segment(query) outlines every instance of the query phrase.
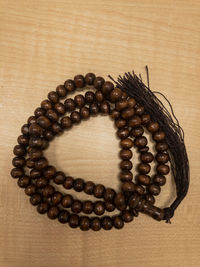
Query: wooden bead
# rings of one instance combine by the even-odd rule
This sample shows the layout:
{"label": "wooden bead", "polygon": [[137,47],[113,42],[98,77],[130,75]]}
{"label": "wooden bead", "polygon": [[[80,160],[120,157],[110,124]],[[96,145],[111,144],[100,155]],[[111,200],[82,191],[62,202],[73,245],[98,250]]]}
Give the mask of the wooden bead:
{"label": "wooden bead", "polygon": [[80,178],[78,178],[74,180],[74,184],[73,187],[74,185],[74,190],[78,192],[79,192],[83,191],[84,187],[84,180]]}
{"label": "wooden bead", "polygon": [[140,163],[138,166],[138,170],[140,174],[146,174],[150,172],[151,168],[149,164],[145,163]]}
{"label": "wooden bead", "polygon": [[73,202],[73,200],[72,196],[67,194],[68,195],[65,195],[62,199],[61,203],[64,208],[70,208]]}
{"label": "wooden bead", "polygon": [[38,148],[42,147],[43,143],[43,139],[39,137],[33,136],[31,136],[29,140],[29,147],[33,147],[31,148],[37,147],[35,148],[39,147]]}
{"label": "wooden bead", "polygon": [[115,108],[117,111],[121,111],[127,108],[128,106],[128,101],[126,100],[121,100],[117,102],[116,101]]}
{"label": "wooden bead", "polygon": [[161,175],[155,175],[153,179],[154,184],[161,186],[165,185],[166,181],[166,180],[165,176]]}
{"label": "wooden bead", "polygon": [[60,123],[56,123],[56,122],[52,124],[52,130],[55,135],[60,135],[63,131],[63,130]]}
{"label": "wooden bead", "polygon": [[75,110],[76,106],[74,100],[70,98],[69,98],[67,99],[66,99],[64,103],[66,111],[70,112]]}
{"label": "wooden bead", "polygon": [[69,176],[67,176],[66,178],[65,176],[65,181],[63,183],[63,187],[66,189],[71,189],[72,188],[74,184],[74,180],[73,177]]}
{"label": "wooden bead", "polygon": [[85,183],[84,188],[84,192],[87,194],[92,195],[94,190],[95,184],[93,182],[89,181]]}
{"label": "wooden bead", "polygon": [[99,231],[101,228],[101,222],[99,218],[96,217],[92,219],[91,222],[91,229],[94,231]]}
{"label": "wooden bead", "polygon": [[41,108],[45,110],[52,109],[53,107],[52,103],[48,100],[43,100],[41,103]]}
{"label": "wooden bead", "polygon": [[117,88],[115,88],[111,91],[110,96],[110,100],[113,102],[119,101],[120,100],[122,96],[122,92],[121,89]]}
{"label": "wooden bead", "polygon": [[36,118],[41,117],[39,116],[45,115],[46,110],[43,108],[39,107],[35,109],[34,114]]}
{"label": "wooden bead", "polygon": [[83,215],[80,219],[80,228],[82,231],[86,231],[90,229],[90,219],[88,217],[84,216]]}
{"label": "wooden bead", "polygon": [[19,156],[24,156],[26,152],[26,149],[21,145],[16,145],[13,150],[14,155]]}
{"label": "wooden bead", "polygon": [[150,147],[146,146],[138,149],[140,153],[144,153],[148,152],[149,148]]}
{"label": "wooden bead", "polygon": [[112,202],[108,201],[105,202],[105,207],[106,211],[111,212],[115,210],[115,206]]}
{"label": "wooden bead", "polygon": [[128,137],[129,135],[129,129],[127,128],[124,128],[120,129],[117,131],[117,135],[120,139],[124,139]]}
{"label": "wooden bead", "polygon": [[120,229],[123,228],[124,224],[124,222],[122,218],[120,217],[122,216],[114,216],[113,219],[113,224],[116,229]]}
{"label": "wooden bead", "polygon": [[132,108],[135,107],[136,103],[136,100],[134,98],[130,98],[126,101],[128,101],[128,107]]}
{"label": "wooden bead", "polygon": [[59,101],[59,97],[57,93],[54,91],[52,91],[48,93],[48,98],[51,102],[55,104],[56,103]]}
{"label": "wooden bead", "polygon": [[101,103],[100,106],[100,110],[102,114],[109,114],[110,110],[110,106],[108,102],[106,101],[105,101]]}
{"label": "wooden bead", "polygon": [[33,185],[28,185],[25,189],[25,194],[29,196],[31,196],[36,193],[36,186],[32,184]]}
{"label": "wooden bead", "polygon": [[102,184],[98,184],[94,186],[94,188],[93,193],[96,198],[102,198],[105,190],[105,188]]}
{"label": "wooden bead", "polygon": [[83,95],[80,94],[75,96],[74,100],[76,107],[80,108],[84,106],[85,104],[85,99]]}
{"label": "wooden bead", "polygon": [[42,143],[41,149],[44,150],[48,148],[49,146],[49,141],[43,138]]}
{"label": "wooden bead", "polygon": [[162,152],[166,151],[168,148],[168,146],[166,142],[159,142],[155,145],[157,146],[155,147],[157,151]]}
{"label": "wooden bead", "polygon": [[54,110],[60,115],[64,115],[66,111],[65,109],[65,105],[62,103],[56,103],[54,107]]}
{"label": "wooden bead", "polygon": [[133,147],[133,141],[129,138],[127,138],[120,141],[120,146],[124,149],[129,149]]}
{"label": "wooden bead", "polygon": [[69,217],[70,215],[68,211],[64,210],[60,212],[58,217],[58,221],[63,224],[67,223],[69,221]]}
{"label": "wooden bead", "polygon": [[106,188],[104,191],[103,196],[105,201],[112,202],[116,194],[116,193],[113,189],[109,188]]}
{"label": "wooden bead", "polygon": [[36,179],[41,177],[41,172],[35,169],[32,169],[30,173],[31,180],[32,179]]}
{"label": "wooden bead", "polygon": [[121,116],[122,118],[127,120],[128,119],[132,117],[133,117],[134,113],[135,113],[133,108],[127,108],[123,110]]}
{"label": "wooden bead", "polygon": [[43,188],[42,193],[44,197],[48,198],[52,196],[54,194],[55,190],[53,186],[51,185],[47,185],[47,186]]}
{"label": "wooden bead", "polygon": [[83,75],[79,74],[80,75],[76,75],[74,78],[74,82],[77,88],[83,88],[85,85],[85,79]]}
{"label": "wooden bead", "polygon": [[140,115],[141,116],[144,112],[145,110],[143,106],[139,105],[138,104],[135,108],[135,114]]}
{"label": "wooden bead", "polygon": [[82,211],[86,214],[91,214],[93,211],[94,206],[93,205],[92,201],[88,200],[83,202]]}
{"label": "wooden bead", "polygon": [[96,98],[94,93],[91,91],[87,91],[85,94],[85,102],[88,104],[90,104],[94,102]]}
{"label": "wooden bead", "polygon": [[48,184],[48,180],[47,179],[43,177],[38,177],[40,178],[36,179],[36,183],[35,183],[37,188],[43,188],[47,186]]}
{"label": "wooden bead", "polygon": [[98,104],[94,103],[92,103],[91,105],[90,103],[89,110],[92,115],[97,115],[99,111],[99,107]]}
{"label": "wooden bead", "polygon": [[56,192],[52,195],[51,200],[52,204],[56,206],[56,205],[60,204],[60,203],[62,199],[62,194],[61,193],[57,191],[58,192]]}
{"label": "wooden bead", "polygon": [[129,119],[128,124],[128,126],[133,128],[137,127],[141,125],[141,118],[139,116],[135,115],[133,117]]}
{"label": "wooden bead", "polygon": [[112,82],[108,81],[107,81],[103,84],[102,89],[102,93],[105,95],[107,95],[111,93],[111,92],[114,88],[114,84]]}
{"label": "wooden bead", "polygon": [[24,175],[24,176],[18,179],[17,183],[20,188],[25,188],[30,184],[30,180],[29,176]]}
{"label": "wooden bead", "polygon": [[58,217],[59,213],[59,208],[55,206],[51,206],[53,207],[50,207],[47,213],[47,216],[51,219],[56,219]]}
{"label": "wooden bead", "polygon": [[80,122],[81,120],[81,116],[79,112],[75,111],[73,111],[70,116],[71,121],[76,124]]}
{"label": "wooden bead", "polygon": [[44,177],[48,179],[52,179],[55,175],[56,174],[56,170],[54,166],[49,166],[44,170],[43,175]]}
{"label": "wooden bead", "polygon": [[113,225],[112,220],[110,217],[106,216],[102,219],[102,228],[105,230],[111,230]]}
{"label": "wooden bead", "polygon": [[144,131],[144,130],[140,125],[139,127],[133,128],[130,133],[130,136],[137,137],[139,137],[143,135]]}
{"label": "wooden bead", "polygon": [[79,225],[79,216],[76,214],[71,214],[69,220],[69,226],[72,228],[77,228]]}
{"label": "wooden bead", "polygon": [[158,131],[154,133],[153,136],[153,140],[157,142],[164,140],[166,135],[165,134],[163,131]]}
{"label": "wooden bead", "polygon": [[155,160],[159,163],[162,163],[163,164],[168,162],[169,160],[169,155],[166,153],[158,153],[155,158],[157,159]]}
{"label": "wooden bead", "polygon": [[85,76],[85,82],[89,85],[93,85],[96,77],[94,73],[87,73]]}
{"label": "wooden bead", "polygon": [[148,131],[152,133],[156,132],[156,130],[157,132],[159,128],[159,124],[156,122],[150,122],[147,127]]}
{"label": "wooden bead", "polygon": [[27,146],[29,144],[29,140],[27,136],[23,135],[20,135],[17,139],[18,144],[23,146]]}
{"label": "wooden bead", "polygon": [[43,153],[42,150],[37,148],[32,149],[29,153],[29,156],[31,160],[36,161],[34,160],[38,160],[42,157]]}
{"label": "wooden bead", "polygon": [[37,123],[34,123],[30,125],[29,130],[29,134],[32,135],[37,136],[41,136],[43,132],[42,126],[41,128]]}
{"label": "wooden bead", "polygon": [[60,85],[56,87],[56,91],[59,97],[63,98],[66,97],[67,93],[67,91],[65,87],[63,86],[65,85]]}
{"label": "wooden bead", "polygon": [[135,185],[135,190],[139,195],[143,195],[145,192],[145,188],[143,186],[139,185]]}
{"label": "wooden bead", "polygon": [[139,137],[135,138],[134,143],[134,145],[140,148],[145,147],[147,144],[147,138],[144,136]]}
{"label": "wooden bead", "polygon": [[151,184],[153,185],[148,186],[148,190],[151,194],[156,196],[159,195],[160,191],[160,187],[157,185]]}
{"label": "wooden bead", "polygon": [[37,207],[37,209],[38,213],[43,214],[44,214],[48,211],[49,207],[49,204],[46,202],[42,202],[44,203],[40,203]]}
{"label": "wooden bead", "polygon": [[145,185],[145,186],[150,184],[151,182],[151,180],[150,176],[141,174],[140,175],[139,174],[137,178],[139,179],[137,179],[139,183],[139,184],[144,185]]}
{"label": "wooden bead", "polygon": [[124,160],[128,160],[131,159],[133,154],[131,150],[129,149],[123,149],[121,150],[120,151],[120,158]]}
{"label": "wooden bead", "polygon": [[145,152],[140,155],[140,160],[144,163],[149,163],[153,161],[154,157],[152,153],[150,152]]}
{"label": "wooden bead", "polygon": [[169,173],[170,169],[168,165],[162,164],[158,164],[160,165],[157,165],[156,169],[159,174],[163,175],[167,175]]}
{"label": "wooden bead", "polygon": [[38,193],[34,194],[33,194],[30,199],[30,203],[35,206],[35,205],[39,205],[37,204],[41,203],[42,199],[41,195]]}
{"label": "wooden bead", "polygon": [[121,173],[120,171],[119,177],[122,182],[129,181],[131,181],[133,178],[133,174],[129,171],[122,171]]}
{"label": "wooden bead", "polygon": [[21,131],[23,135],[28,136],[29,134],[29,125],[28,124],[24,124],[21,128]]}
{"label": "wooden bead", "polygon": [[96,201],[98,202],[95,202],[94,207],[94,213],[99,216],[103,214],[104,214],[105,210],[105,207],[104,202],[100,201]]}
{"label": "wooden bead", "polygon": [[80,213],[82,209],[82,202],[78,200],[74,200],[71,206],[71,208],[72,212],[76,213]]}
{"label": "wooden bead", "polygon": [[125,120],[121,118],[117,119],[115,122],[115,126],[120,129],[126,126],[126,120]]}
{"label": "wooden bead", "polygon": [[135,184],[133,182],[129,181],[125,182],[121,185],[123,186],[121,187],[123,192],[134,192],[135,190]]}
{"label": "wooden bead", "polygon": [[120,115],[120,112],[114,109],[110,112],[110,117],[114,120],[119,119]]}
{"label": "wooden bead", "polygon": [[43,134],[45,138],[49,141],[53,140],[55,135],[54,134],[52,131],[48,130],[46,130],[46,132],[45,130]]}
{"label": "wooden bead", "polygon": [[99,88],[100,90],[105,82],[104,78],[103,78],[99,76],[100,77],[96,77],[94,81],[94,87],[99,90]]}
{"label": "wooden bead", "polygon": [[72,126],[72,122],[70,118],[71,117],[66,116],[62,118],[61,121],[61,125],[63,129],[70,129]]}
{"label": "wooden bead", "polygon": [[133,166],[131,161],[127,160],[122,160],[120,163],[120,169],[122,170],[126,170],[130,171],[131,170]]}
{"label": "wooden bead", "polygon": [[127,100],[128,96],[126,92],[125,93],[123,90],[121,99],[123,100]]}
{"label": "wooden bead", "polygon": [[57,171],[53,179],[53,180],[55,184],[63,184],[65,182],[66,178],[64,173],[60,171],[58,173]]}
{"label": "wooden bead", "polygon": [[126,207],[125,202],[125,197],[123,193],[122,192],[118,192],[120,193],[117,193],[114,199],[114,203],[117,209],[120,210],[124,210],[125,205]]}
{"label": "wooden bead", "polygon": [[96,99],[98,103],[102,103],[104,101],[104,97],[103,93],[99,90],[97,90],[95,94]]}
{"label": "wooden bead", "polygon": [[74,91],[76,87],[74,81],[70,79],[69,79],[65,81],[64,85],[68,93],[69,92],[73,92]]}
{"label": "wooden bead", "polygon": [[141,121],[142,125],[146,125],[150,122],[151,118],[149,114],[143,114],[141,118]]}
{"label": "wooden bead", "polygon": [[15,157],[14,159],[13,157],[12,163],[14,167],[23,167],[25,165],[25,161],[26,162],[24,157]]}
{"label": "wooden bead", "polygon": [[126,210],[122,212],[122,217],[123,221],[127,223],[133,221],[134,217],[131,211]]}
{"label": "wooden bead", "polygon": [[146,194],[145,197],[145,199],[153,205],[155,202],[155,197],[151,194]]}
{"label": "wooden bead", "polygon": [[39,159],[39,160],[35,162],[35,167],[37,170],[41,170],[46,168],[48,166],[48,162],[46,158],[43,158]]}
{"label": "wooden bead", "polygon": [[11,171],[11,176],[14,178],[20,178],[24,176],[24,170],[21,168],[13,168]]}

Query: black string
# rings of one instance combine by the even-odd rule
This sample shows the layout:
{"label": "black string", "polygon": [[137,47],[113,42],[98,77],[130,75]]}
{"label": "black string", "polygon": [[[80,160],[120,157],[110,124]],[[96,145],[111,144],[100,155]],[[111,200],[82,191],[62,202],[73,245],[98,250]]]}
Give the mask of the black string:
{"label": "black string", "polygon": [[[116,83],[116,86],[120,88],[124,91],[131,97],[135,98],[137,102],[144,106],[146,111],[149,113],[153,121],[157,121],[160,125],[160,128],[166,133],[166,138],[165,138],[169,148],[169,152],[171,167],[175,182],[176,186],[176,194],[177,196],[173,203],[168,207],[164,209],[165,214],[163,219],[170,223],[170,218],[172,218],[175,210],[187,194],[189,186],[189,163],[187,154],[184,142],[184,132],[179,123],[174,113],[172,106],[170,102],[162,93],[158,92],[154,92],[150,90],[149,85],[149,75],[148,68],[146,65],[148,88],[142,81],[141,76],[139,77],[132,72],[125,73],[123,77],[119,76],[116,82],[110,75],[108,77]],[[155,93],[163,96],[170,106],[172,117],[170,113],[160,100],[156,97]]]}

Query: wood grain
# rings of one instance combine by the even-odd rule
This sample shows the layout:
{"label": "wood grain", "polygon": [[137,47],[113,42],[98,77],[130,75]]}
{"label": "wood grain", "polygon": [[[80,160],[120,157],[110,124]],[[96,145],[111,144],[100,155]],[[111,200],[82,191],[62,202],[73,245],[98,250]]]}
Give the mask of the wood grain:
{"label": "wood grain", "polygon": [[[200,184],[199,173],[200,109],[199,71],[200,67],[200,1],[172,0],[125,0],[79,1],[60,0],[54,1],[32,0],[0,0],[0,149],[0,267],[27,267],[96,266],[195,266],[199,266],[200,256],[200,205],[199,196]],[[121,231],[114,230],[109,232],[102,231],[97,233],[90,232],[84,233],[48,220],[45,216],[38,215],[23,192],[10,177],[12,149],[20,132],[21,126],[50,91],[66,79],[80,73],[94,72],[105,77],[110,73],[114,77],[134,68],[137,73],[141,73],[145,80],[146,75],[144,69],[145,65],[149,66],[151,88],[162,92],[169,98],[185,132],[185,139],[190,160],[191,182],[188,195],[176,212],[172,225],[159,223],[144,215],[139,216],[134,222],[128,225]],[[100,116],[82,124],[53,142],[47,153],[51,163],[70,174],[117,188],[118,184],[117,177],[119,160],[117,154],[119,149],[113,125],[108,118]],[[174,196],[173,183],[169,177],[167,187],[162,193],[158,202],[162,207],[171,202]]]}

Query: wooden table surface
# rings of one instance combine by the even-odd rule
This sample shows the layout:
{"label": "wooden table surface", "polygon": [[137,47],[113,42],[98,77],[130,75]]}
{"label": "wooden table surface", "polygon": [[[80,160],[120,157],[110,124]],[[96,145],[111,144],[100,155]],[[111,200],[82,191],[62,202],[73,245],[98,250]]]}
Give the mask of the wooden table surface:
{"label": "wooden table surface", "polygon": [[[0,266],[28,267],[37,266],[41,267],[82,266],[86,267],[105,266],[191,266],[200,267],[200,177],[199,156],[200,126],[199,122],[200,114],[200,1],[172,0],[111,0],[93,1],[59,0],[55,1],[31,0],[0,0],[0,171]],[[166,95],[174,107],[174,111],[185,131],[185,140],[190,161],[191,181],[188,195],[176,212],[171,224],[155,221],[144,215],[140,215],[133,223],[127,224],[123,230],[102,231],[98,232],[74,230],[55,221],[48,220],[46,216],[39,216],[34,207],[29,204],[29,199],[10,176],[12,150],[21,127],[46,95],[59,84],[79,73],[93,72],[105,77],[109,74],[116,78],[120,74],[133,69],[146,80],[145,65],[149,65],[151,89],[160,91]],[[106,117],[98,116],[78,126],[54,141],[46,152],[51,164],[71,175],[118,188],[119,182],[117,178],[119,161],[118,154],[119,147],[112,122]],[[171,203],[175,194],[173,181],[168,176],[167,183],[158,198],[158,205],[163,208]]]}

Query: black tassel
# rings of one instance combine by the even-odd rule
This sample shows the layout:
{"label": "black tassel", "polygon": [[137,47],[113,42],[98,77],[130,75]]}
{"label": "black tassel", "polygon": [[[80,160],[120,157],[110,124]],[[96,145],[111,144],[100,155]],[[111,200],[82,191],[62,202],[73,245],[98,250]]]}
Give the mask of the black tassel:
{"label": "black tassel", "polygon": [[[176,194],[177,196],[175,200],[171,205],[171,206],[164,209],[165,214],[164,219],[166,222],[170,222],[170,218],[172,218],[175,210],[187,194],[189,186],[189,163],[187,154],[184,142],[184,132],[174,114],[171,104],[163,94],[158,92],[152,92],[149,87],[149,80],[148,69],[146,66],[147,74],[148,87],[142,82],[142,78],[137,76],[134,72],[130,73],[130,72],[124,74],[124,76],[119,76],[116,82],[110,75],[108,77],[114,81],[119,88],[126,92],[128,96],[135,98],[136,101],[145,107],[146,111],[151,115],[152,120],[156,121],[160,124],[160,128],[165,132],[166,136],[166,141],[168,145],[170,153],[169,153],[172,172],[173,174],[176,186]],[[162,103],[156,96],[155,93],[161,94],[165,99],[168,103],[171,109],[172,117],[170,113]]]}

